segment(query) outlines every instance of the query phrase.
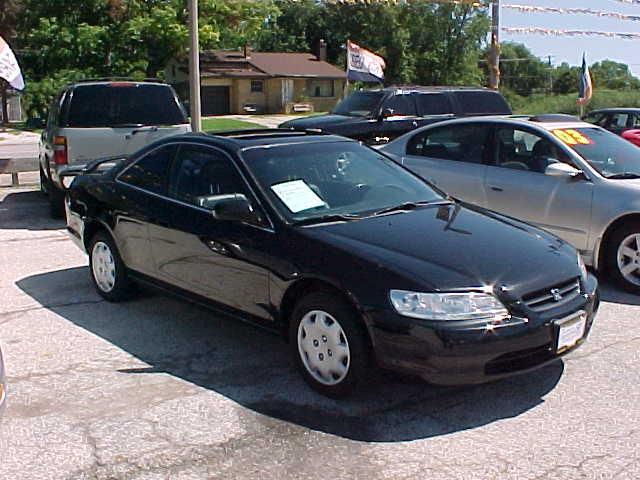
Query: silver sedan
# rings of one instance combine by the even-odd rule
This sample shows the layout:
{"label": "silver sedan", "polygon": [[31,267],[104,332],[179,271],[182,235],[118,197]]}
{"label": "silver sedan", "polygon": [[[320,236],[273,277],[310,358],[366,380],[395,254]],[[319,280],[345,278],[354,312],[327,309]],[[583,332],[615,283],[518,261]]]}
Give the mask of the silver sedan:
{"label": "silver sedan", "polygon": [[459,199],[520,219],[549,231],[571,243],[579,250],[586,264],[607,273],[624,288],[640,293],[640,149],[623,139],[597,126],[563,115],[543,115],[538,117],[469,118],[443,122],[409,132],[380,149],[446,192]]}

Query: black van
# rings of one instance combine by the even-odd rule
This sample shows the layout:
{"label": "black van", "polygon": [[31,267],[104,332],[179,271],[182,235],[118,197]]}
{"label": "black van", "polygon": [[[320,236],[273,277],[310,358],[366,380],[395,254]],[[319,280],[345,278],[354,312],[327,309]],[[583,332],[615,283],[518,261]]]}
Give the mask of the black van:
{"label": "black van", "polygon": [[437,122],[463,116],[490,115],[511,115],[512,111],[503,96],[495,91],[477,87],[443,87],[403,86],[369,90],[361,90],[353,92],[339,103],[330,114],[291,120],[283,123],[279,127],[299,130],[316,129],[356,139],[372,145],[383,144],[415,128]]}

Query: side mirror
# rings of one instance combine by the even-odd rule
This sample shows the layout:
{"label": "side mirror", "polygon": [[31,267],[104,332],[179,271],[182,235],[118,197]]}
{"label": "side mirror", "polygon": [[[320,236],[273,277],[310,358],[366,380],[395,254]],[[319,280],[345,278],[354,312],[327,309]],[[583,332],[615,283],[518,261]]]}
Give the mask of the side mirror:
{"label": "side mirror", "polygon": [[65,190],[69,190],[72,184],[76,177],[82,175],[84,172],[84,166],[78,165],[68,166],[62,168],[58,171],[58,175],[61,183]]}
{"label": "side mirror", "polygon": [[545,170],[545,174],[554,177],[558,177],[571,178],[576,177],[584,173],[572,166],[562,162],[554,162],[547,166]]}
{"label": "side mirror", "polygon": [[240,222],[255,223],[259,221],[258,216],[245,196],[241,194],[237,194],[217,201],[214,207],[213,212],[214,217],[219,220],[236,221]]}
{"label": "side mirror", "polygon": [[385,119],[394,115],[394,110],[390,108],[384,108],[382,111],[379,119],[381,120]]}

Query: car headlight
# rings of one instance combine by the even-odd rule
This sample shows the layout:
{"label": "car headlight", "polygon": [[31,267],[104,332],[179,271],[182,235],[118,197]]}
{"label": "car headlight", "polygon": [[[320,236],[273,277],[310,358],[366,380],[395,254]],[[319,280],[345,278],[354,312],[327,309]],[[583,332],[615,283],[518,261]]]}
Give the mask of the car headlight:
{"label": "car headlight", "polygon": [[485,319],[489,321],[503,319],[509,317],[509,312],[501,302],[491,294],[475,292],[455,293],[423,293],[400,290],[390,290],[390,297],[391,302],[396,311],[403,316],[436,321],[461,320],[481,320]]}
{"label": "car headlight", "polygon": [[579,253],[578,256],[578,264],[582,278],[586,279],[588,277],[588,273],[586,265],[581,255]]}

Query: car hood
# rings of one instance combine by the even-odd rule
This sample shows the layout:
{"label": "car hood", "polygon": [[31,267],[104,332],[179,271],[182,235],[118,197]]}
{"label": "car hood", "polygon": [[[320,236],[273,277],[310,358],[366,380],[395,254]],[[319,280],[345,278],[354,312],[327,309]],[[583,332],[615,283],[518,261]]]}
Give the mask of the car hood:
{"label": "car hood", "polygon": [[279,125],[280,128],[313,129],[313,128],[320,129],[324,129],[338,124],[342,125],[361,122],[366,119],[363,117],[356,117],[333,114],[328,114],[324,115],[320,115],[290,120]]}
{"label": "car hood", "polygon": [[469,208],[456,204],[447,204],[350,222],[320,225],[303,228],[304,234],[375,263],[377,267],[387,270],[406,279],[408,284],[418,284],[427,289],[444,291],[473,287],[499,289],[514,298],[575,278],[579,275],[576,251],[559,238],[515,220],[474,207]]}

